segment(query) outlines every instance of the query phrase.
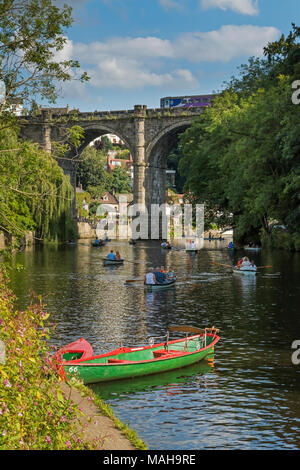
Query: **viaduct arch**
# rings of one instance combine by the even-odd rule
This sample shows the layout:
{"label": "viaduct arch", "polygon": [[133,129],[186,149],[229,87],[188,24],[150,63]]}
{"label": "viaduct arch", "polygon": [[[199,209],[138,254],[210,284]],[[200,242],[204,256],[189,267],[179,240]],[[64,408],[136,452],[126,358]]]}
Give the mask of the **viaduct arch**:
{"label": "viaduct arch", "polygon": [[[78,124],[84,131],[84,139],[77,155],[92,141],[96,138],[109,133],[117,135],[126,145],[132,154],[134,167],[133,199],[134,203],[144,205],[148,208],[152,204],[164,204],[165,198],[167,157],[176,144],[179,134],[192,124],[193,120],[205,111],[205,108],[167,108],[149,109],[144,105],[135,105],[133,110],[125,111],[99,112],[70,112],[63,114],[53,114],[50,109],[42,110],[41,115],[35,116],[27,116],[20,118],[20,134],[21,138],[34,141],[47,151],[51,152],[51,141],[63,142],[66,137],[66,129]],[[59,163],[65,173],[70,175],[71,183],[76,186],[76,159],[75,152],[71,150]]]}

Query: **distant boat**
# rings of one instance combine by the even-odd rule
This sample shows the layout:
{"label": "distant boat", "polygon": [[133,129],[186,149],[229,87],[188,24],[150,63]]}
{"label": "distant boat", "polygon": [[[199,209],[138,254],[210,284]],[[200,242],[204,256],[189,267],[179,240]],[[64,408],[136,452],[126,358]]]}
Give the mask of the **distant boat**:
{"label": "distant boat", "polygon": [[253,251],[257,251],[261,250],[261,247],[256,247],[244,246],[245,251],[246,250]]}
{"label": "distant boat", "polygon": [[104,246],[104,242],[103,244],[102,240],[97,240],[99,241],[93,241],[92,244],[93,247],[99,247]]}
{"label": "distant boat", "polygon": [[161,245],[162,248],[167,249],[171,249],[172,247],[169,243],[165,242],[162,242]]}
{"label": "distant boat", "polygon": [[[63,379],[68,380],[74,377],[79,378],[86,384],[132,378],[159,373],[181,368],[195,363],[214,354],[214,347],[220,338],[217,334],[219,330],[212,328],[201,329],[189,326],[169,327],[169,331],[180,331],[186,333],[186,337],[170,341],[168,332],[165,342],[139,347],[122,347],[101,355],[93,356],[92,346],[83,338],[61,348],[52,358],[52,364],[59,372]],[[87,351],[91,351],[91,355],[87,358]],[[195,333],[191,336],[187,336],[188,333]]]}

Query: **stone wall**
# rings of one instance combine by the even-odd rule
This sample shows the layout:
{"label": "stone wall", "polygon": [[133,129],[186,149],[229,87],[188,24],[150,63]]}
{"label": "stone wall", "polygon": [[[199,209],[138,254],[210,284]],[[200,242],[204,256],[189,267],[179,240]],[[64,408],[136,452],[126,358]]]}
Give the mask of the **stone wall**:
{"label": "stone wall", "polygon": [[77,222],[78,238],[81,239],[86,239],[95,238],[96,236],[96,231],[89,223],[85,222]]}

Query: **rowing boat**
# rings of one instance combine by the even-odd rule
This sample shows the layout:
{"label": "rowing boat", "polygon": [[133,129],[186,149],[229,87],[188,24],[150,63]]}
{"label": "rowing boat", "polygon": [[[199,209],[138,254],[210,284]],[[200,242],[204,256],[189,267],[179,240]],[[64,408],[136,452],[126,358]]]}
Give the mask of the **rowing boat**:
{"label": "rowing boat", "polygon": [[[129,347],[121,347],[112,351],[100,355],[74,359],[70,359],[70,353],[67,345],[56,353],[55,357],[55,361],[52,362],[59,372],[62,378],[68,380],[73,377],[80,378],[85,384],[109,381],[132,378],[169,371],[193,364],[207,357],[211,357],[214,352],[214,347],[220,338],[217,334],[220,331],[213,327],[202,330],[198,328],[188,326],[186,327],[170,327],[165,342],[139,347],[127,348]],[[186,333],[186,337],[169,341],[169,331],[180,331]],[[187,333],[197,333],[190,336]],[[74,347],[74,342],[72,344],[72,351]]]}
{"label": "rowing boat", "polygon": [[95,247],[99,247],[104,246],[104,243],[102,241],[98,242],[94,242],[96,241],[92,242],[92,246]]}
{"label": "rowing boat", "polygon": [[176,280],[172,280],[170,281],[165,282],[162,284],[144,284],[147,289],[152,291],[164,289],[169,288],[173,286],[175,286]]}
{"label": "rowing boat", "polygon": [[244,246],[245,251],[246,250],[253,251],[257,251],[261,250],[261,247],[252,247]]}
{"label": "rowing boat", "polygon": [[82,338],[70,343],[67,345],[59,349],[52,357],[52,362],[60,362],[63,358],[63,360],[67,360],[86,359],[93,356],[93,349],[89,342]]}
{"label": "rowing boat", "polygon": [[104,266],[105,265],[120,265],[124,263],[124,259],[117,260],[103,259]]}
{"label": "rowing boat", "polygon": [[253,269],[239,268],[234,267],[233,269],[233,273],[248,275],[256,275],[257,271]]}

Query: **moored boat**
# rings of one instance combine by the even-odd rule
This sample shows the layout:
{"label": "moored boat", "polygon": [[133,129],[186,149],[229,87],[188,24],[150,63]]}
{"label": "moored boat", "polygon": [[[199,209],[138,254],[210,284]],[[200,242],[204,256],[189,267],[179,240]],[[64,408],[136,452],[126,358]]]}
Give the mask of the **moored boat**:
{"label": "moored boat", "polygon": [[[62,348],[61,352],[55,359],[54,363],[62,377],[67,380],[73,377],[80,378],[85,384],[116,380],[131,378],[154,374],[176,369],[193,364],[207,357],[211,357],[214,351],[214,347],[221,337],[217,335],[219,331],[215,327],[203,329],[187,326],[180,327],[170,327],[165,342],[135,348],[122,347],[101,355],[70,360],[68,350],[68,345]],[[181,331],[186,333],[186,337],[174,340],[169,340],[169,331]],[[189,337],[189,333],[196,333]]]}
{"label": "moored boat", "polygon": [[81,338],[59,349],[52,357],[52,362],[60,362],[62,359],[67,360],[86,359],[93,356],[93,349],[89,342],[82,337]]}
{"label": "moored boat", "polygon": [[254,247],[244,246],[245,251],[246,250],[253,251],[257,251],[261,250],[261,247]]}

